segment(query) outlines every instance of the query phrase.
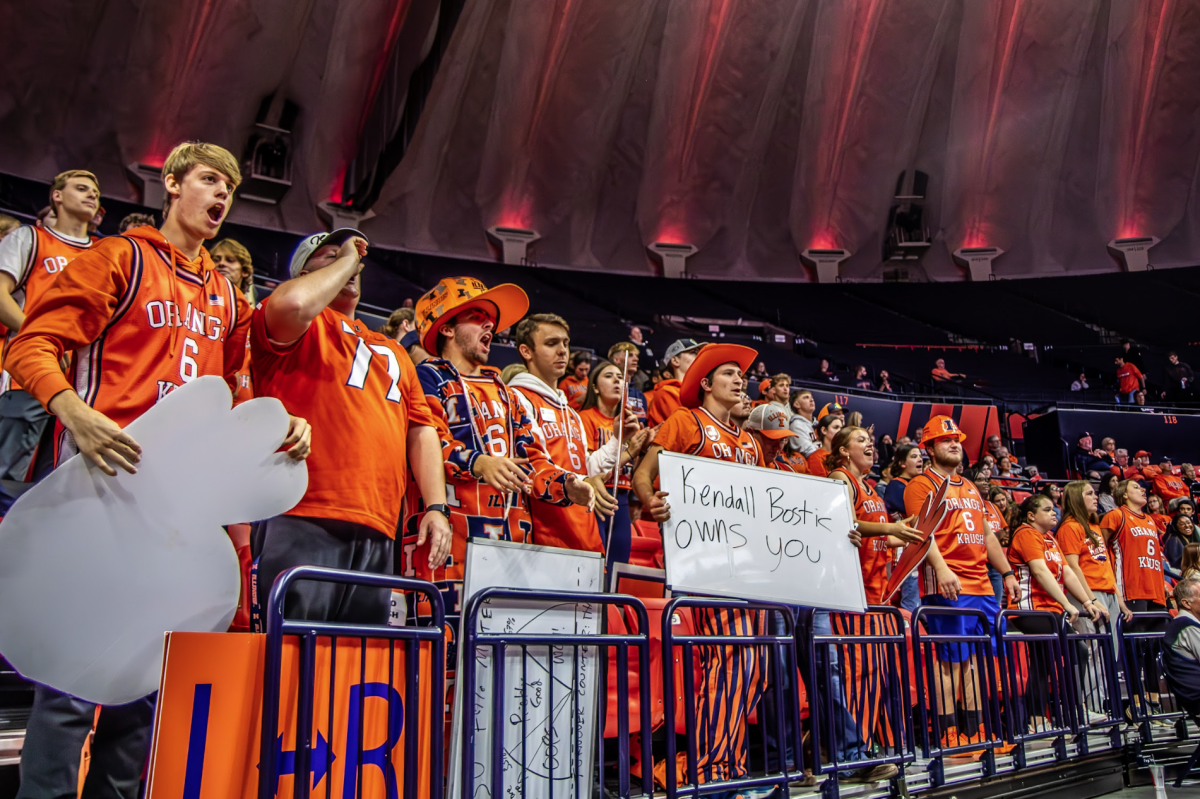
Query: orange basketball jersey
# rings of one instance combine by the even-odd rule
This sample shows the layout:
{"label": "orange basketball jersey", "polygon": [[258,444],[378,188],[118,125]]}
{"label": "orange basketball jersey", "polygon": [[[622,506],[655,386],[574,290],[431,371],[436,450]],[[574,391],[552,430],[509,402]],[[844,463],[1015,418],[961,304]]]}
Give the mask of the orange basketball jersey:
{"label": "orange basketball jersey", "polygon": [[[982,498],[974,485],[955,474],[950,480],[945,497],[946,515],[934,534],[935,543],[947,566],[961,581],[961,594],[979,596],[995,595],[988,577],[986,538],[987,522]],[[919,513],[926,496],[936,491],[946,479],[931,468],[911,479],[905,489],[904,497],[906,512],[910,516]],[[920,594],[924,596],[938,594],[936,572],[927,559],[919,570]]]}
{"label": "orange basketball jersey", "polygon": [[[863,539],[858,551],[868,605],[881,603],[893,560],[893,550],[887,546],[887,536],[871,536]],[[857,479],[847,469],[839,467],[829,475],[843,474],[849,479],[856,520],[884,524],[890,521],[883,500],[871,486]]]}
{"label": "orange basketball jersey", "polygon": [[326,307],[297,341],[285,345],[272,341],[267,325],[268,297],[254,314],[251,330],[253,380],[260,397],[277,397],[291,414],[307,419],[312,426],[312,453],[307,460],[308,488],[303,498],[287,515],[343,520],[362,524],[394,538],[407,485],[407,436],[410,426],[435,424],[410,358],[393,339],[372,331],[361,322]]}
{"label": "orange basketball jersey", "polygon": [[[85,242],[66,237],[49,228],[31,226],[26,229],[32,240],[28,255],[20,275],[13,275],[16,282],[12,294],[13,300],[27,313],[53,283],[72,259],[91,248],[93,242],[90,238]],[[3,389],[21,387],[10,379],[6,379]],[[15,336],[17,331],[9,331],[6,337],[6,345]]]}
{"label": "orange basketball jersey", "polygon": [[1052,533],[1043,534],[1030,525],[1025,524],[1017,527],[1008,550],[1008,557],[1021,589],[1021,598],[1018,603],[1017,609],[1062,612],[1063,608],[1046,590],[1034,575],[1029,564],[1034,560],[1042,559],[1060,588],[1064,588],[1065,559]]}
{"label": "orange basketball jersey", "polygon": [[1106,513],[1101,522],[1101,528],[1113,532],[1110,544],[1115,560],[1113,569],[1118,587],[1126,601],[1137,600],[1147,600],[1160,604],[1165,603],[1165,587],[1162,569],[1159,534],[1156,524],[1148,514],[1139,513],[1123,506]]}
{"label": "orange basketball jersey", "polygon": [[[243,295],[216,271],[205,249],[196,260],[189,260],[152,227],[139,227],[122,236],[105,238],[77,257],[32,307],[9,351],[7,366],[30,394],[45,406],[59,391],[73,389],[89,404],[124,428],[174,388],[202,375],[222,375],[234,389],[234,374],[243,363],[250,308]],[[60,460],[74,453],[74,440],[59,426]],[[72,350],[75,358],[65,378],[58,362]]]}
{"label": "orange basketball jersey", "polygon": [[705,408],[693,410],[679,408],[659,428],[654,441],[668,451],[751,465],[763,465],[763,459],[757,443],[747,431],[718,422]]}

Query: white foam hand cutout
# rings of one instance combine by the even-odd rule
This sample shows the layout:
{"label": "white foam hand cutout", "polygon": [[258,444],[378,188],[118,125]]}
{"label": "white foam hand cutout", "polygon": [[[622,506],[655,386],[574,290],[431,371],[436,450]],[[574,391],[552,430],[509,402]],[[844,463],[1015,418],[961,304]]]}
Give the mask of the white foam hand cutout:
{"label": "white foam hand cutout", "polygon": [[272,398],[255,399],[231,409],[232,397],[222,378],[208,375],[189,382],[166,396],[126,429],[143,448],[137,474],[106,475],[76,455],[21,497],[0,524],[0,653],[25,677],[98,704],[123,704],[157,690],[161,674],[164,632],[219,632],[227,629],[237,605],[241,585],[237,556],[222,525],[270,518],[294,507],[307,489],[307,467],[276,451],[286,436],[289,420],[282,403]]}

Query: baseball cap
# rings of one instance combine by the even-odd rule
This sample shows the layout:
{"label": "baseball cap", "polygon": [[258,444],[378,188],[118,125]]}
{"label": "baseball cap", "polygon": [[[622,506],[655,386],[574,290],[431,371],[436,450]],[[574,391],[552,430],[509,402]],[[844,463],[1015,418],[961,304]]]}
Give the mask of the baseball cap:
{"label": "baseball cap", "polygon": [[948,416],[940,415],[931,418],[923,428],[920,442],[921,446],[940,438],[951,436],[955,436],[959,442],[964,441],[967,437],[958,427],[952,418]]}
{"label": "baseball cap", "polygon": [[832,413],[844,413],[845,409],[841,404],[834,402],[832,403],[828,403],[821,408],[816,417],[817,421]]}
{"label": "baseball cap", "polygon": [[758,387],[758,393],[760,397],[764,395],[766,391],[771,385],[771,380],[768,378],[759,382]]}
{"label": "baseball cap", "polygon": [[1077,441],[1081,440],[1085,438],[1092,438],[1092,433],[1084,431],[1080,433],[1077,437]]}
{"label": "baseball cap", "polygon": [[680,401],[684,408],[699,408],[701,403],[699,398],[700,381],[721,365],[732,362],[736,363],[742,372],[749,370],[758,354],[755,349],[738,344],[715,344],[709,343],[700,347],[696,355],[696,359],[688,370],[680,386]]}
{"label": "baseball cap", "polygon": [[754,407],[742,428],[748,430],[758,430],[765,438],[780,439],[797,436],[789,428],[787,414],[779,408],[768,404]]}
{"label": "baseball cap", "polygon": [[437,334],[443,322],[469,309],[480,307],[488,311],[494,311],[496,316],[495,331],[502,331],[524,318],[530,303],[524,290],[514,284],[501,284],[489,289],[478,279],[470,277],[452,277],[443,279],[416,302],[414,310],[422,348],[437,355]]}
{"label": "baseball cap", "polygon": [[340,245],[350,238],[356,236],[366,240],[366,236],[358,230],[350,228],[340,228],[328,233],[316,233],[302,239],[292,254],[289,267],[289,273],[292,278],[297,277],[304,267],[308,260],[315,251],[328,244]]}
{"label": "baseball cap", "polygon": [[1158,460],[1159,463],[1163,463],[1170,464],[1173,462],[1169,457],[1165,456],[1161,456]]}
{"label": "baseball cap", "polygon": [[1137,458],[1141,458],[1143,457],[1148,458],[1152,455],[1150,452],[1143,450],[1138,450],[1133,457]]}
{"label": "baseball cap", "polygon": [[704,344],[693,339],[692,338],[675,340],[667,349],[663,362],[663,366],[669,366],[671,359],[683,353],[700,348]]}

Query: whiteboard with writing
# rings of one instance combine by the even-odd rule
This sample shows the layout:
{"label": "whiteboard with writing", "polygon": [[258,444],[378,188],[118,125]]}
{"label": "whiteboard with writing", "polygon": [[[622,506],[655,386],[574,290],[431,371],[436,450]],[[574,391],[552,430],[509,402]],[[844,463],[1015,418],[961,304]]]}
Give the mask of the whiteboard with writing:
{"label": "whiteboard with writing", "polygon": [[789,604],[863,612],[866,602],[858,552],[847,537],[855,522],[849,487],[842,481],[661,451],[659,455],[660,484],[670,506],[671,519],[662,525],[667,582],[677,592],[785,602]]}
{"label": "whiteboard with writing", "polygon": [[[456,680],[448,796],[460,797],[464,709],[475,730],[473,799],[492,799],[492,747],[496,734],[502,736],[503,799],[551,799],[582,799],[591,795],[598,725],[598,647],[545,647],[507,648],[504,660],[502,730],[492,729],[495,663],[491,647],[480,648],[473,664],[462,663],[466,646],[460,646],[460,668],[475,669],[475,697],[462,697],[463,679]],[[468,544],[462,605],[478,592],[491,587],[591,593],[602,592],[604,560],[600,554],[474,538]],[[477,632],[539,634],[600,634],[602,607],[594,604],[489,600],[481,611]]]}

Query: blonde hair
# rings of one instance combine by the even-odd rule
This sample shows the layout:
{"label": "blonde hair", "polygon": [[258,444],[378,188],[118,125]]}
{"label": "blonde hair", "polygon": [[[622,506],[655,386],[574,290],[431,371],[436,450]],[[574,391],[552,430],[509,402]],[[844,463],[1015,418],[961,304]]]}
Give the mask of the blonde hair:
{"label": "blonde hair", "polygon": [[402,321],[407,321],[411,323],[415,322],[415,309],[403,307],[392,312],[387,321],[381,328],[379,332],[384,335],[390,338],[396,338]]}
{"label": "blonde hair", "polygon": [[247,284],[252,285],[253,268],[251,254],[245,246],[232,239],[224,239],[210,249],[210,254],[214,256],[222,250],[239,262],[243,270],[242,284],[236,287],[245,293]]}
{"label": "blonde hair", "polygon": [[0,239],[6,236],[18,227],[20,224],[19,220],[9,215],[0,213]]}
{"label": "blonde hair", "polygon": [[[162,169],[162,176],[164,183],[168,176],[174,177],[177,182],[181,182],[188,172],[195,166],[202,165],[210,167],[225,175],[235,189],[243,180],[237,159],[226,149],[218,145],[201,142],[185,142],[176,146],[167,157]],[[168,192],[164,198],[163,215],[165,221],[172,202],[172,195]]]}
{"label": "blonde hair", "polygon": [[57,217],[58,207],[53,198],[54,193],[64,190],[70,180],[77,178],[83,178],[91,181],[99,192],[100,188],[98,180],[92,172],[84,170],[68,170],[57,175],[52,182],[49,191],[50,205]]}

